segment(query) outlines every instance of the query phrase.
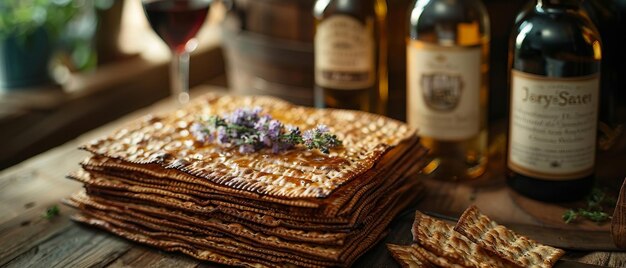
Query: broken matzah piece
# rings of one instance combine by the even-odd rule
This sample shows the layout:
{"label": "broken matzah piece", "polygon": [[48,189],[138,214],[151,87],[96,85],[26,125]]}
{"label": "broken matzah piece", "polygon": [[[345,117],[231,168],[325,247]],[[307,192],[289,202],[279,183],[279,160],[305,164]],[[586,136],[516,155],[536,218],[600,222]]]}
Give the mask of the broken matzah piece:
{"label": "broken matzah piece", "polygon": [[470,240],[476,243],[482,248],[511,262],[522,267],[552,267],[565,252],[563,250],[544,245],[528,238],[517,234],[480,213],[476,206],[472,206],[464,212],[454,229],[465,236]]}
{"label": "broken matzah piece", "polygon": [[455,263],[443,257],[439,256],[432,252],[424,248],[417,244],[412,244],[411,247],[412,249],[415,253],[420,255],[431,263],[437,266],[437,267],[450,268],[462,268],[464,267],[460,265]]}
{"label": "broken matzah piece", "polygon": [[488,268],[510,267],[512,266],[496,256],[491,255],[489,252],[482,249],[476,244],[454,230],[452,226],[444,222],[425,215],[417,210],[413,225],[412,232],[415,241],[425,248],[439,256],[450,260],[465,267]]}
{"label": "broken matzah piece", "polygon": [[411,245],[407,246],[404,246],[392,244],[387,244],[387,247],[396,261],[404,268],[432,268],[436,267],[432,264],[424,257],[415,251],[415,250]]}

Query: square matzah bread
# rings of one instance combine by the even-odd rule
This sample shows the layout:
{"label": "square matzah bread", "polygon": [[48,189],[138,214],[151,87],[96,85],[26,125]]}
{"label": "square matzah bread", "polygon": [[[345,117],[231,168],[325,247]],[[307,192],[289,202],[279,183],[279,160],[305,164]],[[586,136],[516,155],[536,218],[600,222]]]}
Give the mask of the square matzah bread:
{"label": "square matzah bread", "polygon": [[[203,249],[226,256],[248,260],[268,261],[279,267],[287,265],[294,265],[308,267],[347,266],[382,238],[386,227],[396,214],[404,208],[409,200],[408,195],[412,195],[419,184],[399,188],[397,194],[403,196],[378,205],[376,220],[367,225],[344,244],[339,246],[310,245],[307,249],[301,242],[281,241],[271,237],[251,239],[231,233],[207,230],[198,232],[197,228],[209,225],[203,223],[192,226],[177,223],[168,218],[158,219],[139,214],[127,215],[123,211],[123,207],[114,208],[91,201],[83,194],[79,194],[66,201],[70,205],[81,209],[81,214],[75,220],[102,228],[132,240],[142,238],[138,242],[146,243],[170,251],[179,251],[189,254]],[[169,248],[172,241],[184,247]],[[269,247],[268,243],[279,243]],[[260,239],[269,239],[269,241],[260,241]]]}
{"label": "square matzah bread", "polygon": [[464,212],[454,229],[485,249],[521,267],[552,267],[565,252],[563,250],[544,245],[528,238],[517,234],[480,213],[477,207],[472,206]]}
{"label": "square matzah bread", "polygon": [[[417,198],[423,186],[415,176],[423,167],[426,149],[420,145],[414,130],[403,123],[377,115],[360,112],[300,107],[269,97],[248,97],[209,94],[170,114],[144,117],[109,135],[82,146],[93,154],[81,163],[82,170],[67,176],[84,184],[84,191],[66,201],[80,211],[74,220],[99,227],[126,238],[170,251],[178,251],[203,260],[245,267],[307,267],[348,266],[384,236],[388,225],[398,213]],[[276,153],[264,149],[254,153],[242,154],[235,148],[196,141],[191,133],[191,126],[197,119],[211,115],[224,115],[237,109],[260,107],[263,114],[268,114],[287,125],[294,125],[305,131],[323,123],[344,142],[342,147],[334,148],[327,154],[297,146],[293,149]]]}
{"label": "square matzah bread", "polygon": [[[386,151],[404,141],[415,137],[415,131],[406,124],[382,116],[356,111],[325,109],[318,109],[296,106],[275,98],[258,96],[254,97],[220,96],[215,94],[209,94],[180,110],[161,116],[147,116],[110,135],[87,144],[82,148],[96,155],[138,164],[154,164],[166,169],[174,169],[219,185],[265,195],[295,198],[322,198],[329,195],[340,186],[357,176],[371,169]],[[276,154],[266,150],[248,154],[241,154],[235,149],[227,149],[217,144],[201,144],[195,141],[190,130],[191,124],[203,115],[223,115],[245,107],[261,107],[263,113],[269,114],[286,125],[294,125],[303,130],[311,129],[320,124],[324,124],[343,141],[343,147],[334,149],[327,155],[300,147]]]}
{"label": "square matzah bread", "polygon": [[417,252],[413,245],[405,246],[391,244],[387,244],[387,247],[396,261],[404,268],[432,268],[436,267],[427,260],[427,259]]}
{"label": "square matzah bread", "polygon": [[515,267],[496,256],[491,255],[489,252],[482,249],[476,244],[465,237],[461,234],[453,230],[453,226],[441,221],[425,215],[417,210],[412,230],[414,241],[418,243],[423,247],[440,257],[446,258],[451,262],[458,264],[464,267],[487,268]]}
{"label": "square matzah bread", "polygon": [[[326,221],[330,218],[351,214],[358,209],[360,204],[371,204],[370,199],[375,198],[379,195],[371,193],[384,191],[389,185],[408,174],[416,174],[422,165],[422,158],[425,154],[425,149],[415,142],[394,148],[387,152],[372,170],[367,171],[336,190],[329,196],[325,198],[295,198],[275,197],[261,195],[226,186],[216,185],[205,179],[196,177],[177,170],[162,168],[154,164],[141,164],[127,163],[123,161],[94,156],[87,159],[82,164],[84,170],[95,175],[121,178],[125,183],[140,186],[146,186],[157,189],[183,191],[203,199],[224,200],[246,206],[260,208],[294,216],[302,215],[306,216],[314,214],[321,220]],[[378,174],[385,174],[385,176],[378,176]]]}

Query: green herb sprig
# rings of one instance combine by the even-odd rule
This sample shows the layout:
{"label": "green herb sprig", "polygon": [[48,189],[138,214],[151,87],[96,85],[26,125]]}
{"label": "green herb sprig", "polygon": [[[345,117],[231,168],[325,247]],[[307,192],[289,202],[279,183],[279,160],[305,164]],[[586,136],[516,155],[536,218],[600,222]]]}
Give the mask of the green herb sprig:
{"label": "green herb sprig", "polygon": [[587,203],[587,208],[570,209],[565,212],[562,216],[563,221],[569,224],[577,221],[582,218],[582,219],[586,219],[599,224],[609,220],[613,217],[605,212],[604,206],[607,205],[612,206],[616,204],[616,199],[608,195],[601,189],[595,186],[590,193],[586,196],[585,200]]}
{"label": "green herb sprig", "polygon": [[60,210],[58,206],[56,205],[54,205],[46,209],[45,213],[42,216],[42,218],[49,220],[59,215],[60,214]]}

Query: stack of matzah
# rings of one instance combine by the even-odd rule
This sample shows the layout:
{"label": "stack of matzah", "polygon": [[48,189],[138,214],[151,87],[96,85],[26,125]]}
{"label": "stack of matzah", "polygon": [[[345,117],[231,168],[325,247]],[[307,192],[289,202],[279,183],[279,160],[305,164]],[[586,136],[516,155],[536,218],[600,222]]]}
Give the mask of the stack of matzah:
{"label": "stack of matzah", "polygon": [[[82,169],[69,177],[84,183],[85,190],[68,199],[68,203],[80,210],[75,220],[99,227],[128,239],[170,251],[179,251],[199,259],[237,266],[280,267],[293,265],[306,267],[347,266],[383,237],[387,226],[394,216],[416,197],[420,187],[414,176],[421,168],[425,151],[419,144],[413,129],[402,123],[376,115],[352,111],[314,109],[295,106],[273,98],[207,95],[182,109],[164,116],[150,116],[133,123],[109,136],[94,141],[82,148],[93,154],[82,163]],[[344,142],[342,147],[332,149],[329,155],[299,147],[275,154],[267,150],[246,154],[215,144],[199,143],[190,133],[190,124],[202,115],[221,115],[243,107],[261,107],[264,112],[286,124],[294,125],[305,131],[323,123]]]}
{"label": "stack of matzah", "polygon": [[387,244],[388,248],[397,261],[404,267],[416,268],[421,267],[491,267],[495,268],[504,267],[552,267],[565,252],[563,250],[540,244],[533,240],[517,234],[480,213],[476,207],[472,206],[465,211],[456,226],[452,226],[444,222],[416,212],[415,219],[412,229],[414,244],[406,246]]}

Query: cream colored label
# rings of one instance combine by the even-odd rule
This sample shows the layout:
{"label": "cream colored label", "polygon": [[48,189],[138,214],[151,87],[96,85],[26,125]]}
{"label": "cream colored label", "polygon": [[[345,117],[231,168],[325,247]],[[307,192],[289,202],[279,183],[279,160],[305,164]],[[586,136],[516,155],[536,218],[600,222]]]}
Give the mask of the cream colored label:
{"label": "cream colored label", "polygon": [[373,86],[375,82],[374,65],[374,49],[373,22],[370,18],[365,25],[361,22],[349,16],[343,15],[335,15],[323,20],[316,29],[315,41],[315,83],[320,86],[337,89],[360,89]]}
{"label": "cream colored label", "polygon": [[481,47],[450,47],[429,45],[419,41],[410,40],[407,52],[408,79],[407,110],[407,117],[409,124],[417,128],[420,135],[441,140],[454,141],[468,139],[478,134],[480,127],[480,96],[481,74]]}
{"label": "cream colored label", "polygon": [[530,177],[551,180],[562,180],[575,179],[590,175],[593,171],[595,159],[599,90],[599,75],[571,78],[552,78],[524,73],[513,69],[512,73],[509,145],[508,156],[508,166],[511,170]]}

